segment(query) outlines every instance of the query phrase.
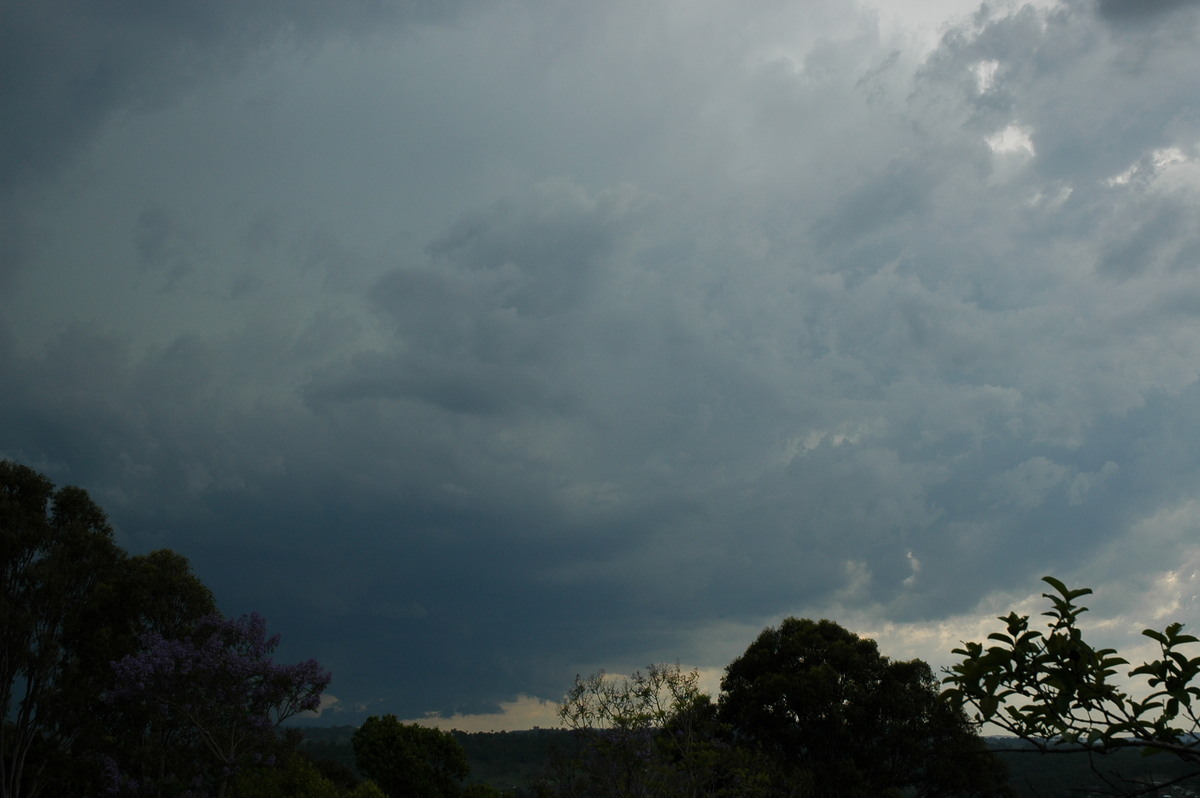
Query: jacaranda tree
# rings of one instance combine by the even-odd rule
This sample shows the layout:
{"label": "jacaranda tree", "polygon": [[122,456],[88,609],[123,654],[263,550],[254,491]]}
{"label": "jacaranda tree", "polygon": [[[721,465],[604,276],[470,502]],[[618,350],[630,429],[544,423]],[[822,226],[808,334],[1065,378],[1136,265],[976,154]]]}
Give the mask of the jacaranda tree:
{"label": "jacaranda tree", "polygon": [[78,734],[69,758],[53,767],[45,780],[46,795],[87,795],[99,793],[107,782],[104,764],[111,760],[124,760],[145,748],[144,736],[149,730],[144,720],[102,702],[99,698],[112,690],[115,681],[111,662],[141,650],[141,641],[154,634],[175,638],[188,632],[199,618],[215,612],[215,602],[209,589],[193,574],[186,559],[171,550],[158,550],[142,556],[122,556],[112,573],[94,588],[92,600],[72,609],[63,643],[75,653],[60,673],[57,701],[84,709],[74,719],[72,727]]}
{"label": "jacaranda tree", "polygon": [[223,797],[231,777],[242,768],[268,763],[276,737],[275,728],[293,715],[318,708],[321,694],[332,678],[314,659],[292,665],[275,664],[271,656],[279,642],[279,635],[267,637],[265,620],[256,613],[231,620],[214,615],[201,619],[190,634],[176,638],[148,635],[140,652],[113,663],[116,685],[106,698],[109,704],[140,716],[152,732],[146,739],[159,742],[135,762],[113,762],[114,786],[127,792],[181,788],[211,790]]}

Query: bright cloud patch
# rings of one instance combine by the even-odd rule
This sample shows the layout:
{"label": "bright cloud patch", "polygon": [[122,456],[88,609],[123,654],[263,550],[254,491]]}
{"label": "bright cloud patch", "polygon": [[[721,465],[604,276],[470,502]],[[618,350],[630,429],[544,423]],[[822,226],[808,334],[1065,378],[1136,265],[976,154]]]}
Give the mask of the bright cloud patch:
{"label": "bright cloud patch", "polygon": [[1010,124],[1003,129],[985,139],[990,149],[997,154],[1022,154],[1033,157],[1036,153],[1031,136],[1032,129],[1015,124]]}

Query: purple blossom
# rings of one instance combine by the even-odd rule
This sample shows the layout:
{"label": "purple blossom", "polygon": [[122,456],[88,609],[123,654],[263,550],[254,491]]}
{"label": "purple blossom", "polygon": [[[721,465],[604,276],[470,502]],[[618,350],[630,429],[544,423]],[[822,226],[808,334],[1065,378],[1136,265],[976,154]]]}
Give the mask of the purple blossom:
{"label": "purple blossom", "polygon": [[215,614],[199,620],[191,636],[171,640],[155,633],[144,638],[141,652],[112,663],[117,685],[105,698],[114,705],[136,706],[153,714],[155,724],[187,726],[197,733],[219,782],[224,782],[240,767],[263,761],[263,747],[273,739],[275,726],[301,712],[315,710],[332,675],[312,659],[292,665],[275,664],[271,656],[279,642],[279,635],[267,636],[263,617],[256,613],[231,620]]}

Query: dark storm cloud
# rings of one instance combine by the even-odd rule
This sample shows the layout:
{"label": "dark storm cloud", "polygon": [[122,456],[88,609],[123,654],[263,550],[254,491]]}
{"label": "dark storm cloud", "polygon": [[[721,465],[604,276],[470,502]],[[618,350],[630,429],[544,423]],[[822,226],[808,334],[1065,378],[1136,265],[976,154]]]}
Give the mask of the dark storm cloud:
{"label": "dark storm cloud", "polygon": [[1124,229],[1124,224],[1112,231],[1096,267],[1101,274],[1120,279],[1155,271],[1183,268],[1193,270],[1200,267],[1200,230],[1190,204],[1172,197],[1133,222],[1132,229]]}
{"label": "dark storm cloud", "polygon": [[455,15],[459,2],[427,3],[422,0],[356,0],[334,4],[319,2],[267,2],[247,4],[232,1],[164,3],[141,0],[96,3],[88,0],[49,0],[35,3],[14,3],[4,10],[0,38],[0,181],[0,286],[22,269],[36,223],[26,217],[28,198],[23,191],[58,173],[114,114],[123,110],[138,111],[170,104],[186,91],[212,78],[236,75],[274,45],[299,46],[342,33],[362,35],[399,24],[440,20]]}
{"label": "dark storm cloud", "polygon": [[[763,3],[680,11],[621,1],[554,13],[536,2],[493,5],[408,37],[364,32],[378,19],[430,19],[419,6],[213,5],[186,11],[125,5],[83,12],[46,51],[46,103],[5,147],[9,173],[35,184],[25,258],[34,258],[18,293],[0,296],[0,452],[90,489],[114,517],[122,544],[136,551],[167,545],[190,557],[229,613],[262,610],[298,657],[315,656],[335,673],[334,695],[369,712],[482,712],[523,694],[555,699],[576,672],[675,660],[719,667],[731,656],[721,629],[750,633],[786,612],[861,612],[878,621],[934,622],[971,609],[991,591],[1021,590],[1042,574],[1114,561],[1145,519],[1167,515],[1200,481],[1195,455],[1197,252],[1197,79],[1188,27],[1118,37],[1089,4],[978,10],[921,59],[842,4]],[[72,111],[67,90],[91,73],[99,92]],[[1172,563],[1164,548],[1138,553],[1142,578]],[[49,6],[20,12],[24,29],[54,30]],[[81,175],[36,181],[76,151]],[[88,44],[73,61],[62,52],[70,35]],[[259,58],[288,78],[249,74]],[[379,47],[321,47],[368,38]]]}
{"label": "dark storm cloud", "polygon": [[197,261],[203,258],[203,254],[196,242],[197,235],[185,227],[165,209],[155,207],[144,210],[138,217],[135,238],[135,247],[140,265],[147,270],[163,275],[163,290],[171,290],[196,267]]}
{"label": "dark storm cloud", "polygon": [[1200,5],[1194,0],[1097,0],[1096,5],[1102,17],[1114,24],[1135,24],[1159,20],[1179,12],[1197,9]]}
{"label": "dark storm cloud", "polygon": [[51,0],[35,3],[17,3],[6,9],[0,32],[0,104],[7,120],[0,130],[0,187],[35,178],[57,169],[76,146],[84,142],[111,113],[124,107],[169,103],[182,89],[215,74],[233,74],[255,58],[258,50],[275,42],[324,37],[340,31],[363,33],[380,24],[439,19],[453,14],[458,3],[390,2],[363,0],[341,3],[271,1],[249,4],[226,0],[164,4],[146,0],[97,3],[84,0]]}
{"label": "dark storm cloud", "polygon": [[573,186],[553,184],[540,187],[526,203],[513,199],[462,219],[430,247],[430,264],[386,272],[371,292],[371,302],[396,335],[396,354],[369,354],[317,376],[306,394],[316,405],[365,399],[417,399],[453,413],[521,415],[562,412],[572,401],[572,388],[559,371],[588,319],[588,307],[601,270],[632,210],[633,199],[618,191],[594,200]]}

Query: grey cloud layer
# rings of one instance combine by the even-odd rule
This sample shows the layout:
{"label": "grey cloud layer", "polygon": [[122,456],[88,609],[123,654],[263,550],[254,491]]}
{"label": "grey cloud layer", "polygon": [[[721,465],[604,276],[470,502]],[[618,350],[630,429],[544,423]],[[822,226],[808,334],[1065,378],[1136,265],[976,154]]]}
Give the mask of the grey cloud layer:
{"label": "grey cloud layer", "polygon": [[[842,3],[746,6],[603,3],[574,14],[525,2],[474,10],[394,44],[315,51],[307,66],[288,55],[232,88],[163,91],[161,107],[103,128],[92,185],[69,169],[56,188],[78,218],[55,219],[48,204],[30,206],[44,233],[19,293],[0,305],[9,332],[0,342],[0,451],[95,491],[133,549],[167,544],[192,557],[229,612],[260,608],[293,646],[334,668],[338,697],[388,712],[483,711],[520,693],[554,698],[576,671],[676,658],[720,666],[731,653],[697,644],[712,625],[760,622],[837,600],[890,620],[936,619],[971,607],[983,594],[1077,566],[1084,552],[1122,544],[1139,522],[1194,491],[1200,296],[1197,145],[1194,7],[1173,3],[1138,15],[1120,3],[977,13],[922,60]],[[170,28],[206,59],[241,39],[180,19]],[[364,5],[336,20],[313,7],[309,37],[362,27],[377,9]],[[183,158],[208,129],[240,131],[236,146]],[[248,20],[231,7],[213,15],[240,30],[259,30],[283,11]],[[83,107],[73,123],[82,142],[102,121]],[[61,263],[89,252],[111,272]],[[34,142],[42,119],[5,140]],[[1169,556],[1148,553],[1140,568],[1167,567]]]}
{"label": "grey cloud layer", "polygon": [[257,51],[280,40],[319,40],[341,32],[362,33],[380,26],[452,16],[458,3],[383,2],[360,0],[333,5],[319,2],[263,2],[250,5],[228,1],[168,5],[142,0],[100,4],[70,0],[51,0],[41,3],[19,4],[7,9],[0,37],[0,101],[13,123],[5,125],[0,143],[0,185],[36,177],[56,168],[71,147],[87,140],[108,115],[129,106],[142,107],[168,103],[182,89],[215,73],[235,73],[254,60]]}

